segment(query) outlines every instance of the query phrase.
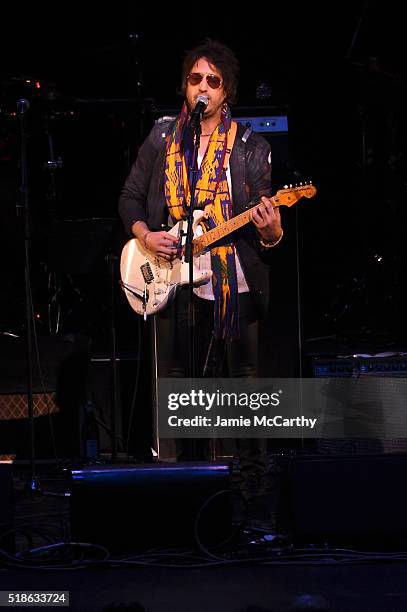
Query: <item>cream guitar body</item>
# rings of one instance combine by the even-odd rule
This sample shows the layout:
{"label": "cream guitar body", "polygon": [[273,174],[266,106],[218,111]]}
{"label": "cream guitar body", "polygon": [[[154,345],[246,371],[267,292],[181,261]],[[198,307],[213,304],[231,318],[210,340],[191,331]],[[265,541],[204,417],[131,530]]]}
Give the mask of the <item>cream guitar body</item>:
{"label": "cream guitar body", "polygon": [[[178,288],[189,282],[189,264],[185,262],[183,256],[170,262],[154,254],[145,248],[138,239],[134,238],[127,242],[122,251],[120,267],[121,277],[121,284],[130,305],[135,312],[145,317],[155,314],[166,307],[169,302],[174,296]],[[198,286],[209,282],[213,271],[206,269],[201,269],[200,255],[210,249],[212,245],[251,221],[253,209],[257,206],[262,207],[261,203],[250,202],[245,211],[201,235],[196,235],[202,226],[198,223],[204,214],[201,210],[194,211],[193,268],[193,285]],[[274,206],[292,206],[303,197],[310,198],[314,196],[317,191],[311,183],[279,190],[271,199]],[[178,238],[180,253],[184,244],[187,227],[187,221],[180,221],[168,232]]]}
{"label": "cream guitar body", "polygon": [[[120,267],[122,285],[131,306],[137,313],[146,317],[162,310],[174,296],[177,288],[189,283],[189,264],[184,261],[184,257],[175,259],[171,262],[157,256],[146,249],[137,238],[128,241],[122,251]],[[199,257],[193,256],[193,283],[195,287],[210,282],[212,270],[200,270],[200,262]],[[180,246],[183,247],[187,225],[186,221],[180,221],[168,232],[174,236],[178,237]],[[194,227],[196,228],[204,212],[196,210],[194,214]]]}

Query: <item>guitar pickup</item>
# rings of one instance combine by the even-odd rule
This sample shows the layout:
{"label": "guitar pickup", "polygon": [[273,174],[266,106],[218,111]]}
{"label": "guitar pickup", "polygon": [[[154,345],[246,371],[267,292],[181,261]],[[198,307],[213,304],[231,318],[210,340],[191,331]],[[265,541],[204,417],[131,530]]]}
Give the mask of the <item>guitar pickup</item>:
{"label": "guitar pickup", "polygon": [[151,269],[149,262],[147,262],[139,267],[142,273],[145,283],[151,283],[154,279],[154,275]]}

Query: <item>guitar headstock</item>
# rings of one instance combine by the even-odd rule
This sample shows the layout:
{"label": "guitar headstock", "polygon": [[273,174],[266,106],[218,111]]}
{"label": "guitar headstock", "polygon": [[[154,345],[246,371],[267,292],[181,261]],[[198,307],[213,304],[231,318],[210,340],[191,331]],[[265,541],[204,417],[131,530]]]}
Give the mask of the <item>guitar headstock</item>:
{"label": "guitar headstock", "polygon": [[314,185],[310,182],[311,183],[301,183],[294,185],[287,185],[282,189],[278,191],[272,199],[274,204],[277,206],[284,205],[289,207],[293,205],[301,199],[302,197],[311,198],[316,195],[316,189]]}

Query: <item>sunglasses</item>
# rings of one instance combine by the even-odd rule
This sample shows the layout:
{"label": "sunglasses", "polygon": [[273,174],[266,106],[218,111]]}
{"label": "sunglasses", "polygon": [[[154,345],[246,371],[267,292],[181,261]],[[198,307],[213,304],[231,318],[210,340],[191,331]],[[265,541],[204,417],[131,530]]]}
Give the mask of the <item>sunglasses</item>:
{"label": "sunglasses", "polygon": [[206,78],[206,81],[210,88],[215,89],[219,88],[221,86],[222,82],[221,78],[213,74],[204,74],[196,72],[188,74],[186,80],[189,84],[195,86],[201,82],[203,78]]}

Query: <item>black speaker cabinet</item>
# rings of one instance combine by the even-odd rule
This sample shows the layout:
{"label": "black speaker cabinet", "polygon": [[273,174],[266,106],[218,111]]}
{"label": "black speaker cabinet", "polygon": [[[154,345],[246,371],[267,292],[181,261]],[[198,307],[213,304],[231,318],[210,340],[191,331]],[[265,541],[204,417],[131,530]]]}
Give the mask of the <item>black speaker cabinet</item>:
{"label": "black speaker cabinet", "polygon": [[[149,365],[148,360],[143,356],[139,364],[137,360],[137,354],[131,351],[120,351],[116,358],[117,395],[115,402],[113,364],[110,354],[104,353],[92,354],[87,383],[88,395],[93,400],[99,431],[99,451],[103,454],[112,452],[112,407],[115,420],[116,438],[116,450],[120,453],[124,453],[137,456],[140,462],[151,456],[151,422],[152,416],[150,383],[147,378]],[[140,368],[138,378],[136,372]]]}
{"label": "black speaker cabinet", "polygon": [[72,471],[71,522],[73,540],[105,545],[110,551],[125,551],[148,548],[152,546],[170,546],[175,547],[194,544],[198,538],[206,547],[218,544],[230,537],[231,521],[231,498],[229,488],[229,466],[221,463],[196,463],[192,463],[100,466]]}
{"label": "black speaker cabinet", "polygon": [[[79,455],[80,448],[79,431],[79,415],[84,399],[89,357],[89,337],[76,334],[63,336],[46,336],[38,338],[39,367],[36,351],[32,353],[33,373],[33,394],[35,451],[37,459],[55,458],[54,441],[58,458]],[[0,453],[12,455],[16,455],[18,460],[29,458],[31,454],[30,435],[30,422],[28,418],[27,397],[27,358],[24,338],[2,337],[0,341],[0,425],[2,432]]]}
{"label": "black speaker cabinet", "polygon": [[407,455],[345,456],[328,457],[308,455],[310,456],[297,456],[288,461],[282,480],[282,502],[279,514],[279,528],[291,533],[295,542],[310,543],[363,542],[376,546],[397,542],[407,538],[407,494],[405,483],[407,468]]}

